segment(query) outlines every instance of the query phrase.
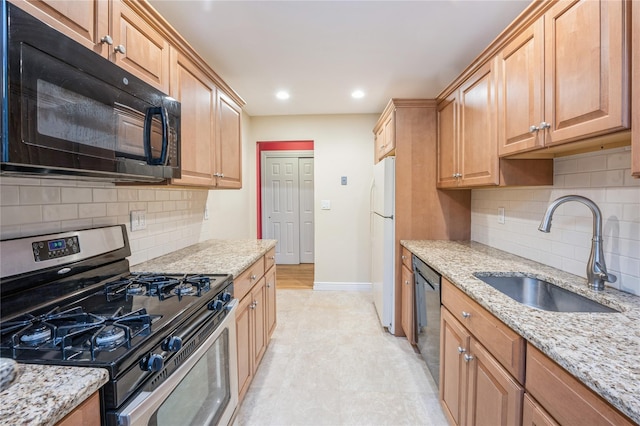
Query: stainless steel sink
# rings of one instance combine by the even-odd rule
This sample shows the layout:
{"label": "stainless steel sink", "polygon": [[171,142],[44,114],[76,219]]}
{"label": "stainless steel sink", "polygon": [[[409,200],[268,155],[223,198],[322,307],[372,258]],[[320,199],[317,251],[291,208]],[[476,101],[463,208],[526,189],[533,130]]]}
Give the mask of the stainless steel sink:
{"label": "stainless steel sink", "polygon": [[544,281],[532,277],[522,276],[495,276],[480,274],[474,274],[475,277],[483,281],[504,294],[517,301],[528,306],[539,309],[548,311],[565,312],[618,312],[617,310],[610,308],[592,300]]}

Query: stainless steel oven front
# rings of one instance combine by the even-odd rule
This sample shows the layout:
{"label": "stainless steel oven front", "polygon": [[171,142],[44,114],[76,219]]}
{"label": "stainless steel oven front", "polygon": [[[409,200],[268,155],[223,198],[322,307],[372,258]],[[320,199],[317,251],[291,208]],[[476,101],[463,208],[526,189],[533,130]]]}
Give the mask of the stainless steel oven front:
{"label": "stainless steel oven front", "polygon": [[158,387],[150,392],[142,392],[120,411],[118,418],[119,426],[176,426],[228,425],[232,419],[238,400],[237,356],[235,314],[237,307],[237,299],[230,303],[225,318],[201,346],[168,378]]}

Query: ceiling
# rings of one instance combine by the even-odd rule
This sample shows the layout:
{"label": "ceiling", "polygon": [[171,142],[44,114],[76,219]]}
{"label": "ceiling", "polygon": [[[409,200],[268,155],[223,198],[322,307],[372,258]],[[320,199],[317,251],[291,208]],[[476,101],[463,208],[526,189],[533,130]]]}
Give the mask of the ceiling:
{"label": "ceiling", "polygon": [[[434,98],[529,4],[529,0],[435,0],[413,1],[290,1],[150,0],[151,4],[173,25],[208,63],[246,102],[245,111],[252,116],[271,115],[381,113],[390,98]],[[275,97],[276,91],[287,90],[291,97],[283,101]],[[353,99],[350,94],[358,88],[366,94],[362,99]]]}

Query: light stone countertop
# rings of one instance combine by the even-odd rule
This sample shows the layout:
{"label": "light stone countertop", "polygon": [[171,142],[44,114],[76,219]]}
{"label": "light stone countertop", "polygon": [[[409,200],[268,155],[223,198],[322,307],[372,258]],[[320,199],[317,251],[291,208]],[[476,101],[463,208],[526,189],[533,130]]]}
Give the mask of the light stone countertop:
{"label": "light stone countertop", "polygon": [[[589,289],[584,278],[475,242],[431,241],[401,241],[401,244],[437,271],[503,322],[634,421],[640,423],[640,297],[608,287],[604,292],[596,292]],[[621,311],[620,313],[565,313],[544,311],[531,308],[517,302],[473,276],[473,272],[519,272],[542,279]]]}
{"label": "light stone countertop", "polygon": [[23,425],[38,426],[54,425],[104,385],[108,380],[108,370],[99,368],[71,367],[25,364],[18,364],[19,370],[19,376],[11,386],[0,393],[0,425],[5,426]]}
{"label": "light stone countertop", "polygon": [[175,273],[222,274],[231,274],[234,278],[238,276],[252,264],[272,248],[276,246],[277,240],[265,240],[252,239],[248,240],[209,240],[130,267],[132,272],[159,272],[168,274]]}

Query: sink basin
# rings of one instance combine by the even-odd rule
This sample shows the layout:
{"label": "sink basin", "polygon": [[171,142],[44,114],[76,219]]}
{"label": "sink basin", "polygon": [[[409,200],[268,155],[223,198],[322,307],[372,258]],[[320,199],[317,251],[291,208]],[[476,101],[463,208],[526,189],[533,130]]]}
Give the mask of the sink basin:
{"label": "sink basin", "polygon": [[521,303],[531,307],[547,311],[566,312],[605,312],[609,313],[618,311],[582,296],[554,285],[548,282],[531,277],[521,276],[489,276],[478,274],[474,274],[474,276],[511,298]]}

